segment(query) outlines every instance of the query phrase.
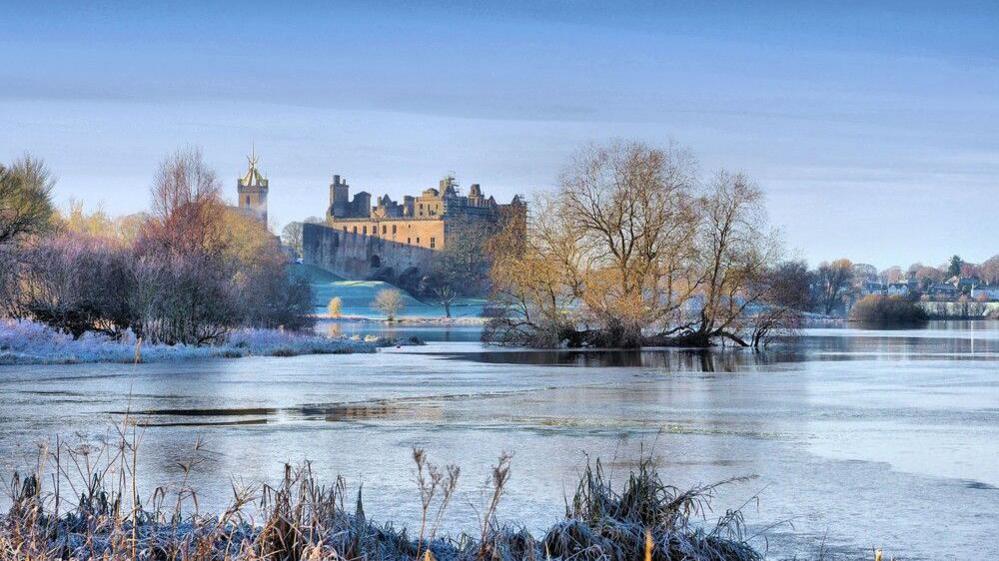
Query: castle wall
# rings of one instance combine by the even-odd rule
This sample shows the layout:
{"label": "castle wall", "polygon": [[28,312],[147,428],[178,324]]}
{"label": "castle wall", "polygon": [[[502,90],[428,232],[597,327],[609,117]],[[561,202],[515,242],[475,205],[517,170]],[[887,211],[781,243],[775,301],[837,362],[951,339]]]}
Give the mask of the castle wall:
{"label": "castle wall", "polygon": [[445,221],[440,219],[406,219],[376,218],[371,220],[359,219],[334,219],[329,222],[329,227],[342,233],[373,237],[397,244],[438,250],[445,247]]}
{"label": "castle wall", "polygon": [[[413,221],[383,221],[377,222],[358,221],[358,234],[352,232],[353,221],[347,233],[342,230],[342,223],[338,223],[335,227],[308,223],[303,224],[303,263],[316,266],[348,279],[363,279],[376,278],[395,279],[413,269],[423,272],[428,268],[434,251],[429,248],[429,237],[443,240],[443,221],[436,221],[436,231],[433,225],[425,224],[419,227],[421,245],[408,244],[393,240],[391,235],[384,237],[371,235],[371,226],[389,225],[387,232],[391,232],[391,223],[397,222],[404,224]],[[397,223],[395,239],[406,239]],[[362,234],[362,225],[368,226],[368,235]],[[410,238],[416,240],[410,227]]]}

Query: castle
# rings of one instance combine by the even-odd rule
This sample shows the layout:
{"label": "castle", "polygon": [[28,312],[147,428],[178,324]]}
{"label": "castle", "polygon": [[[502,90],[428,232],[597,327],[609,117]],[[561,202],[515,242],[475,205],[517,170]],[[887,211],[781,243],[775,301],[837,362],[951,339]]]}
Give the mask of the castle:
{"label": "castle", "polygon": [[[351,197],[349,184],[339,175],[334,175],[329,188],[329,204],[326,210],[324,224],[304,223],[302,231],[302,258],[304,263],[316,266],[348,279],[380,278],[404,285],[426,272],[435,252],[454,244],[470,224],[496,224],[513,216],[526,216],[526,205],[518,195],[508,204],[498,204],[492,196],[486,198],[479,184],[471,184],[467,195],[460,194],[456,180],[451,175],[442,179],[436,188],[425,189],[419,196],[404,196],[401,203],[394,201],[387,195],[378,198],[373,206],[371,194],[363,190]],[[248,159],[248,168],[244,175],[237,179],[237,209],[267,225],[269,180],[258,169],[259,159],[253,149]]]}
{"label": "castle", "polygon": [[485,198],[479,184],[472,184],[466,197],[458,193],[457,183],[451,175],[439,181],[439,188],[427,188],[417,197],[405,195],[401,203],[393,201],[387,194],[376,200],[376,204],[372,207],[370,194],[365,191],[358,192],[351,200],[347,181],[335,174],[330,185],[329,204],[326,214],[326,221],[329,226],[345,234],[368,236],[411,246],[440,250],[446,247],[457,233],[456,228],[447,228],[460,218],[468,220],[498,221],[504,213],[522,205],[518,196],[508,205],[499,205],[492,196]]}
{"label": "castle", "polygon": [[444,249],[456,241],[467,223],[496,223],[515,213],[526,213],[526,206],[517,195],[510,204],[498,204],[493,197],[485,197],[479,184],[471,184],[467,195],[460,194],[454,177],[448,176],[441,180],[437,188],[426,189],[418,196],[405,196],[401,202],[394,201],[387,195],[378,198],[373,206],[371,193],[362,190],[350,198],[350,187],[344,178],[335,174],[329,188],[329,205],[325,214],[325,225],[307,224],[303,225],[303,261],[348,278],[381,278],[401,282],[425,271],[435,252]]}

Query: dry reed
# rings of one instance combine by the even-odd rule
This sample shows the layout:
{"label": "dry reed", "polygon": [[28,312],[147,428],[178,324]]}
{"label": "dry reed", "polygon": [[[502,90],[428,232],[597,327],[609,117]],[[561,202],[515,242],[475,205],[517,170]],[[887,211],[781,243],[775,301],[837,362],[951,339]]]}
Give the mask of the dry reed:
{"label": "dry reed", "polygon": [[53,449],[43,449],[34,473],[26,476],[15,473],[8,482],[11,509],[0,517],[0,561],[108,560],[193,561],[341,561],[345,560],[482,561],[557,560],[644,561],[756,561],[763,557],[746,542],[741,512],[729,511],[714,524],[705,523],[711,498],[718,484],[683,491],[662,482],[652,462],[644,459],[619,491],[613,488],[598,461],[586,467],[573,498],[567,499],[566,516],[538,539],[524,529],[505,526],[498,521],[497,512],[511,473],[511,456],[503,454],[491,472],[478,535],[438,536],[438,531],[461,474],[456,466],[437,467],[429,462],[423,449],[412,451],[422,514],[419,533],[414,540],[403,530],[371,521],[364,511],[360,488],[350,509],[345,481],[338,477],[331,487],[320,484],[308,463],[298,467],[287,466],[278,485],[249,489],[233,483],[231,504],[220,513],[201,513],[196,490],[189,485],[189,475],[209,454],[199,441],[192,450],[190,459],[180,462],[182,477],[178,483],[157,488],[145,504],[140,500],[137,485],[142,431],[127,416],[102,446],[69,446],[59,440]]}

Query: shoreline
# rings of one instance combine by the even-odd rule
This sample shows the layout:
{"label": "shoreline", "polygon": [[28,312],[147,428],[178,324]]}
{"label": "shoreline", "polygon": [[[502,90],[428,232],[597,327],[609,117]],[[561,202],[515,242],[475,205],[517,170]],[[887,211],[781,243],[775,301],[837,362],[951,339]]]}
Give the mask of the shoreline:
{"label": "shoreline", "polygon": [[118,340],[103,334],[89,332],[77,339],[39,323],[28,321],[0,320],[0,366],[111,363],[121,364],[165,362],[210,359],[231,359],[255,356],[287,357],[307,355],[373,353],[383,347],[419,343],[408,341],[371,336],[364,337],[356,336],[330,337],[317,334],[298,333],[274,329],[238,329],[229,334],[224,344],[205,346],[152,344],[142,343],[129,331]]}
{"label": "shoreline", "polygon": [[327,314],[312,314],[312,318],[319,322],[328,323],[367,324],[374,324],[394,327],[423,326],[442,326],[447,327],[478,326],[484,326],[489,318],[475,316],[451,318],[420,316],[404,316],[391,321],[385,318],[359,315],[345,315],[334,317]]}

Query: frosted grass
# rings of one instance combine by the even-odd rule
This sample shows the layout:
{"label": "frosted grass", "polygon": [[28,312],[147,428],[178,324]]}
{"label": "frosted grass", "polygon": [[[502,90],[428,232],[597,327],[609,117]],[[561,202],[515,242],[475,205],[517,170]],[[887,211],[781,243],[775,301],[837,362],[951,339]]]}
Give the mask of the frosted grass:
{"label": "frosted grass", "polygon": [[293,356],[309,354],[373,353],[378,347],[393,344],[390,340],[374,337],[335,337],[270,329],[239,329],[230,333],[224,344],[208,346],[150,344],[144,343],[140,346],[134,333],[128,331],[118,340],[104,334],[89,332],[77,339],[37,322],[18,320],[0,320],[0,364],[63,364],[111,362],[115,363],[152,362],[216,358],[236,358],[248,356]]}

